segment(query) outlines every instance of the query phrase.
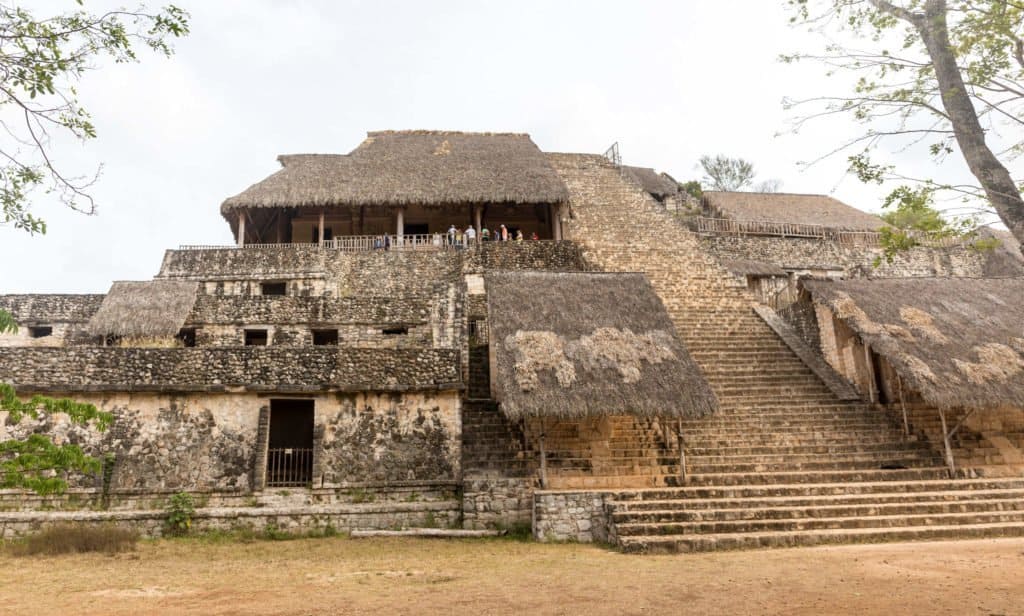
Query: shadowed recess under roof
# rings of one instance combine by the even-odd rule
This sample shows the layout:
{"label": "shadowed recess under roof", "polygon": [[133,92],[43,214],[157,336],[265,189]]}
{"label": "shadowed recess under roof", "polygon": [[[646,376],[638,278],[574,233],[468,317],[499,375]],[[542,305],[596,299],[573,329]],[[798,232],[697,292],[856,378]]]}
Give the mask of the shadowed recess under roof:
{"label": "shadowed recess under roof", "polygon": [[156,337],[177,335],[184,324],[196,301],[199,283],[192,281],[154,280],[150,281],[120,281],[114,282],[99,308],[89,322],[87,330],[92,335],[110,335],[130,337]]}
{"label": "shadowed recess under roof", "polygon": [[704,191],[705,203],[720,216],[738,221],[786,223],[793,224],[816,225],[839,230],[864,231],[876,231],[886,224],[878,217],[857,209],[826,195],[778,193]]}
{"label": "shadowed recess under roof", "polygon": [[1006,405],[1024,407],[1024,278],[969,279],[965,278],[887,279],[838,281],[806,281],[802,284],[811,294],[814,301],[826,306],[893,366],[906,384],[921,394],[928,403],[943,408],[988,408]]}
{"label": "shadowed recess under roof", "polygon": [[348,155],[326,154],[279,155],[282,169],[222,203],[221,212],[226,216],[236,208],[389,206],[491,203],[540,204],[564,202],[568,199],[568,189],[527,134],[430,131],[384,131],[368,133],[367,139]]}
{"label": "shadowed recess under roof", "polygon": [[702,417],[717,410],[717,401],[706,380],[678,337],[669,316],[644,274],[513,272],[488,274],[485,279],[492,360],[492,387],[503,412],[510,418],[541,417],[568,419],[626,414],[644,417]]}

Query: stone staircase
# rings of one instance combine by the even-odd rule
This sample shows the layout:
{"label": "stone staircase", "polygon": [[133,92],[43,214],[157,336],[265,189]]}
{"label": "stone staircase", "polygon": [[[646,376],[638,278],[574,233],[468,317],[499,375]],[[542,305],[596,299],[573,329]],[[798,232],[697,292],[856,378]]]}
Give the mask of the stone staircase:
{"label": "stone staircase", "polygon": [[890,476],[879,480],[844,483],[720,486],[638,491],[619,493],[609,507],[615,541],[627,552],[682,552],[870,542],[1024,536],[1024,479],[940,480],[932,479],[896,480]]}
{"label": "stone staircase", "polygon": [[[951,480],[928,439],[918,435],[905,436],[892,414],[861,402],[839,400],[752,309],[754,301],[738,281],[702,251],[696,237],[602,157],[554,153],[548,158],[569,187],[572,219],[570,237],[582,245],[585,258],[604,271],[645,272],[673,320],[680,335],[719,398],[721,411],[709,418],[684,421],[687,479],[686,486],[616,491],[608,506],[613,538],[627,551],[684,551],[851,542],[1024,534],[1023,480]],[[677,454],[665,447],[641,483],[631,476],[608,477],[604,487],[636,488],[679,485]]]}
{"label": "stone staircase", "polygon": [[464,478],[473,479],[492,477],[527,477],[535,474],[536,466],[534,457],[528,449],[521,427],[510,422],[497,408],[496,403],[490,400],[462,400],[462,470]]}

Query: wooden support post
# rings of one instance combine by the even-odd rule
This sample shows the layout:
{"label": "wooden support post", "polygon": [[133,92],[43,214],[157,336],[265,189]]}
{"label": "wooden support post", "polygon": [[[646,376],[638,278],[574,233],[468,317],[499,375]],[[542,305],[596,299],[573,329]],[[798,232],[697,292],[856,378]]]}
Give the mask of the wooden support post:
{"label": "wooden support post", "polygon": [[540,418],[540,424],[541,428],[539,437],[540,459],[540,474],[541,488],[545,490],[548,486],[545,440],[545,432],[544,419]]}
{"label": "wooden support post", "polygon": [[941,424],[943,435],[943,439],[945,454],[945,461],[946,461],[950,478],[955,478],[955,465],[950,440],[950,433],[947,428],[947,424],[944,410],[940,408],[939,411]]}
{"label": "wooden support post", "polygon": [[682,485],[686,485],[688,481],[686,464],[685,449],[685,444],[683,436],[683,427],[682,420],[680,417],[677,424],[677,443],[679,451],[680,480]]}
{"label": "wooden support post", "polygon": [[325,233],[324,224],[325,226],[325,214],[322,210],[319,215],[318,240],[318,244],[322,247],[324,243]]}
{"label": "wooden support post", "polygon": [[554,204],[550,206],[551,210],[552,228],[552,235],[554,240],[561,240],[562,238],[561,218],[563,205],[559,204]]}
{"label": "wooden support post", "polygon": [[473,209],[473,214],[474,220],[473,224],[476,232],[476,237],[479,241],[482,228],[482,205],[475,205]]}
{"label": "wooden support post", "polygon": [[906,407],[905,404],[902,386],[902,381],[900,375],[897,373],[897,384],[900,403],[902,414],[904,433],[904,437],[909,437],[910,433]]}
{"label": "wooden support post", "polygon": [[397,235],[396,248],[401,247],[403,243],[404,229],[404,208],[398,208],[396,215],[396,237]]}
{"label": "wooden support post", "polygon": [[875,376],[873,364],[871,358],[870,346],[866,341],[862,340],[864,351],[864,358],[868,381],[868,387],[869,401],[873,403],[877,401],[875,387]]}
{"label": "wooden support post", "polygon": [[238,223],[238,228],[237,245],[240,247],[244,246],[245,242],[245,223],[246,223],[244,210],[240,210],[238,216],[239,216]]}

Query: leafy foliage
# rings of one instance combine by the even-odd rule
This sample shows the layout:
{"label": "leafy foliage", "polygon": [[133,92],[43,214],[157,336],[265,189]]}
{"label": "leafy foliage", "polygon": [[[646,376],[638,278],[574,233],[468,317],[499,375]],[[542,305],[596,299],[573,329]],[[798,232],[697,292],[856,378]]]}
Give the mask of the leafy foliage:
{"label": "leafy foliage", "polygon": [[[1024,149],[1024,4],[1005,0],[786,0],[792,11],[791,23],[807,26],[827,39],[822,52],[782,55],[783,62],[813,61],[826,66],[827,74],[851,76],[854,82],[848,93],[785,101],[788,109],[812,109],[809,113],[794,118],[793,131],[799,131],[808,121],[835,115],[847,116],[864,127],[861,133],[820,158],[851,150],[850,170],[864,180],[926,187],[933,197],[960,199],[959,206],[944,208],[948,215],[966,221],[995,211],[1017,235],[1024,233],[1024,206],[1020,194],[1020,182],[1011,178],[1012,166]],[[925,174],[909,174],[895,166],[874,162],[888,155],[905,156],[920,153],[939,163],[959,153],[978,183],[956,185]]]}
{"label": "leafy foliage", "polygon": [[721,191],[737,191],[749,186],[753,183],[755,173],[753,164],[741,158],[731,158],[720,154],[713,156],[705,155],[700,158],[700,164],[705,174],[703,181],[704,185],[710,186],[712,190]]}
{"label": "leafy foliage", "polygon": [[[0,442],[0,487],[29,489],[40,494],[62,493],[68,487],[65,477],[67,473],[97,474],[102,471],[102,461],[85,454],[76,444],[55,444],[50,437],[42,434],[33,434],[24,439],[12,439]],[[53,398],[37,395],[24,402],[19,400],[13,387],[8,384],[0,383],[0,412],[6,412],[8,424],[17,424],[26,416],[37,419],[44,414],[63,413],[73,422],[79,424],[91,424],[101,431],[105,430],[114,419],[110,413],[99,411],[94,405],[67,399]]]}
{"label": "leafy foliage", "polygon": [[[704,185],[709,186],[711,190],[722,191],[740,191],[746,189],[758,192],[778,192],[782,182],[777,179],[770,179],[754,184],[756,173],[753,163],[740,158],[733,158],[722,155],[711,156],[705,155],[700,158],[700,164],[705,174],[703,181]],[[701,188],[700,183],[690,182],[698,185],[697,189]]]}
{"label": "leafy foliage", "polygon": [[703,195],[703,189],[700,181],[692,180],[681,184],[681,189],[695,199],[700,200]]}
{"label": "leafy foliage", "polygon": [[55,165],[50,150],[51,131],[68,133],[84,141],[97,137],[96,129],[87,110],[80,105],[74,84],[104,56],[118,63],[137,61],[137,47],[147,47],[166,56],[173,52],[169,40],[188,34],[188,13],[172,4],[157,12],[147,12],[143,6],[133,11],[117,10],[98,14],[77,10],[53,16],[39,17],[25,7],[0,4],[0,73],[4,74],[0,87],[0,109],[7,110],[2,123],[7,139],[0,142],[0,223],[33,233],[46,233],[46,223],[29,212],[28,198],[31,191],[43,185],[58,194],[65,205],[82,212],[95,213],[95,203],[86,191],[99,174],[91,178],[71,177]]}
{"label": "leafy foliage", "polygon": [[0,309],[0,334],[9,333],[17,333],[19,328],[13,317],[9,312]]}
{"label": "leafy foliage", "polygon": [[184,492],[180,492],[171,496],[166,511],[166,515],[165,526],[168,534],[179,536],[185,535],[190,531],[192,524],[192,520],[195,513],[195,502],[190,494]]}

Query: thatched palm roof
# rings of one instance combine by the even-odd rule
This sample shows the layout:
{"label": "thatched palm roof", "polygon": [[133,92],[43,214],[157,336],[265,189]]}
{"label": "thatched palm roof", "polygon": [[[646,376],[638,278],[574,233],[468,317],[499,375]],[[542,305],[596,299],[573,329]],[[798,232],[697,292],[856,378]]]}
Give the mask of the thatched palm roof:
{"label": "thatched palm roof", "polygon": [[122,281],[114,282],[99,308],[89,322],[87,330],[91,335],[111,335],[133,337],[149,337],[172,336],[178,334],[195,304],[199,283],[192,281],[164,280],[147,281]]}
{"label": "thatched palm roof", "polygon": [[878,217],[850,206],[826,195],[777,193],[733,192],[705,191],[704,196],[706,205],[719,216],[741,221],[758,221],[796,224],[815,225],[842,230],[875,231],[886,224]]}
{"label": "thatched palm roof", "polygon": [[1024,278],[950,279],[885,279],[838,281],[804,281],[814,301],[827,306],[877,352],[889,361],[908,385],[919,392],[928,403],[941,407],[985,408],[1007,405],[1024,408]]}
{"label": "thatched palm roof", "polygon": [[568,199],[568,189],[527,134],[432,131],[384,131],[368,133],[367,139],[349,154],[303,154],[278,156],[283,169],[223,202],[221,210],[225,216],[239,208],[388,206],[487,203],[537,204],[562,202]]}
{"label": "thatched palm roof", "polygon": [[488,274],[485,279],[492,358],[492,387],[504,413],[514,420],[527,416],[569,419],[605,415],[628,414],[642,416],[699,417],[713,412],[718,406],[713,392],[677,335],[666,310],[643,274],[509,272]]}
{"label": "thatched palm roof", "polygon": [[677,183],[663,174],[658,174],[653,168],[647,168],[628,166],[622,167],[626,174],[638,184],[647,192],[657,198],[662,199],[668,196],[676,195],[680,190]]}

